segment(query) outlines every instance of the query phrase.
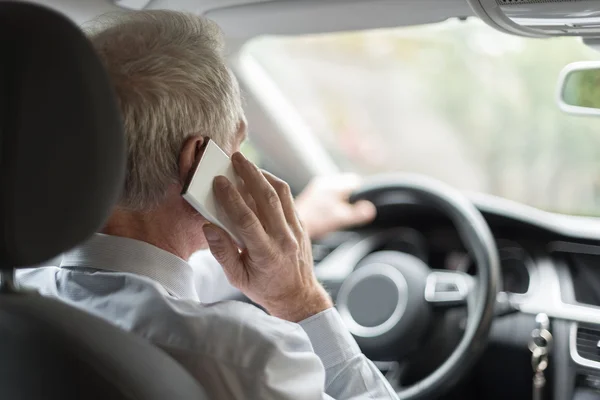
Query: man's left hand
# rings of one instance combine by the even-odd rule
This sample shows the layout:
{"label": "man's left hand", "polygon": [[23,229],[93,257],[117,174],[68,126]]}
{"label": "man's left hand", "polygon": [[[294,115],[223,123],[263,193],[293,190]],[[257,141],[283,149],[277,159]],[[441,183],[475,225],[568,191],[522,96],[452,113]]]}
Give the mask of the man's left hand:
{"label": "man's left hand", "polygon": [[348,203],[348,198],[353,191],[359,188],[361,181],[359,177],[353,174],[341,174],[343,175],[323,176],[314,178],[296,199],[295,203],[297,211],[305,228],[312,239],[318,239],[329,233],[352,226],[361,225],[371,222],[376,217],[376,210],[374,205],[367,201],[359,201],[353,204]]}

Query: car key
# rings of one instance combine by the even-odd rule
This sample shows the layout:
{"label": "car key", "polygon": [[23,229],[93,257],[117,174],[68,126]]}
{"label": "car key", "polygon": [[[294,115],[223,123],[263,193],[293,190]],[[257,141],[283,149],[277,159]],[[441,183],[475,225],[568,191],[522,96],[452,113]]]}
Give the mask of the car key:
{"label": "car key", "polygon": [[533,378],[532,387],[533,392],[532,397],[533,400],[543,400],[544,396],[544,388],[546,384],[546,380],[544,372],[548,366],[548,356],[551,348],[552,340],[552,335],[549,330],[549,320],[547,314],[538,314],[536,317],[536,327],[531,333],[532,338],[529,344],[529,348],[532,353],[532,357],[531,362],[534,374]]}
{"label": "car key", "polygon": [[543,400],[543,390],[545,386],[546,382],[544,372],[548,365],[548,356],[543,352],[542,348],[537,347],[532,353],[532,365],[534,373],[533,382],[533,391],[532,400]]}

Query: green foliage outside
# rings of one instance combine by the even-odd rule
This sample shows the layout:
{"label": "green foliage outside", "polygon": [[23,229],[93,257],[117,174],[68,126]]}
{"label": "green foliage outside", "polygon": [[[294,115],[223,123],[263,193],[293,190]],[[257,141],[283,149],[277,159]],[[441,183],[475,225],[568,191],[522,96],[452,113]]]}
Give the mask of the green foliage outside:
{"label": "green foliage outside", "polygon": [[564,87],[561,92],[563,100],[567,104],[580,107],[585,107],[595,109],[600,109],[600,69],[585,69],[587,70],[574,71],[568,74],[565,80]]}

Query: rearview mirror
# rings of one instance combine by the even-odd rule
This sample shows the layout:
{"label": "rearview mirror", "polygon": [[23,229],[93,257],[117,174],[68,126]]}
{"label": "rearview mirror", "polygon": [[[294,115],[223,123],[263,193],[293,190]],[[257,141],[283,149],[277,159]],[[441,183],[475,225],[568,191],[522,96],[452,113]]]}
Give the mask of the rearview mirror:
{"label": "rearview mirror", "polygon": [[585,38],[597,38],[600,33],[600,0],[467,0],[477,16],[490,25],[504,32],[531,37],[574,36],[579,36]]}
{"label": "rearview mirror", "polygon": [[558,85],[558,99],[559,107],[564,111],[568,113],[584,115],[600,115],[600,62],[579,62],[570,64],[562,70]]}

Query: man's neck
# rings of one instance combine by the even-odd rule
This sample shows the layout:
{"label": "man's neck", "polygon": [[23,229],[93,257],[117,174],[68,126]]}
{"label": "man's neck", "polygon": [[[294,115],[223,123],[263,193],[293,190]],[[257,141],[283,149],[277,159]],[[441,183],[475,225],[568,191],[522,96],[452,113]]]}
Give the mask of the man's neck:
{"label": "man's neck", "polygon": [[110,217],[108,222],[101,232],[110,235],[130,238],[146,242],[171,253],[176,255],[184,260],[188,260],[193,253],[199,249],[197,242],[195,232],[189,232],[188,223],[181,223],[182,219],[175,216],[171,213],[158,209],[148,212],[138,212],[120,209],[117,208]]}

